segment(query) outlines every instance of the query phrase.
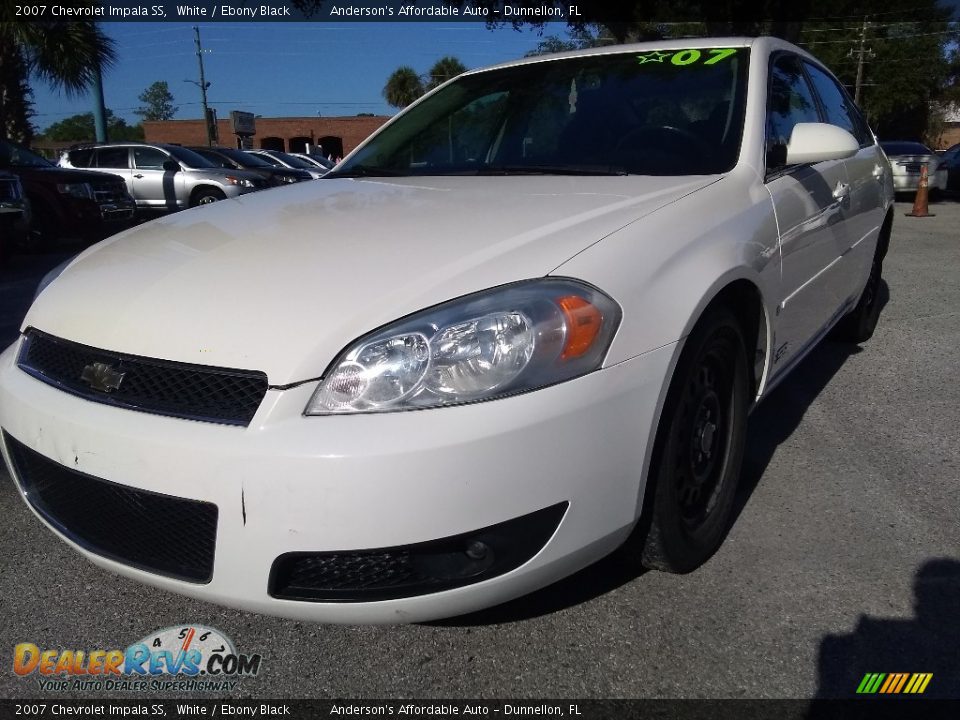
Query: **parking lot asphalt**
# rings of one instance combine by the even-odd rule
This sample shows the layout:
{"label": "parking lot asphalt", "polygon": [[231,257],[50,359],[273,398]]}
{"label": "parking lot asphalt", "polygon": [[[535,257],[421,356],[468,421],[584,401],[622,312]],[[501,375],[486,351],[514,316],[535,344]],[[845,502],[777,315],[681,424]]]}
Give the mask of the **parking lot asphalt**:
{"label": "parking lot asphalt", "polygon": [[[944,201],[931,206],[936,218],[904,218],[909,205],[898,203],[890,252],[884,267],[886,302],[875,337],[859,349],[829,341],[821,345],[753,414],[736,520],[722,548],[702,569],[685,576],[636,571],[626,559],[614,557],[533,595],[475,615],[413,626],[345,627],[292,622],[218,607],[142,586],[94,567],[51,534],[24,506],[6,472],[0,469],[0,698],[97,697],[98,693],[43,693],[34,678],[20,678],[11,671],[14,645],[29,641],[43,648],[122,648],[157,629],[188,622],[216,627],[232,638],[240,652],[263,654],[261,673],[229,693],[192,697],[315,698],[681,697],[686,698],[851,696],[866,672],[935,672],[927,693],[960,697],[960,397],[957,354],[960,336],[960,202]],[[0,340],[11,340],[35,281],[64,255],[15,260],[0,276]]]}

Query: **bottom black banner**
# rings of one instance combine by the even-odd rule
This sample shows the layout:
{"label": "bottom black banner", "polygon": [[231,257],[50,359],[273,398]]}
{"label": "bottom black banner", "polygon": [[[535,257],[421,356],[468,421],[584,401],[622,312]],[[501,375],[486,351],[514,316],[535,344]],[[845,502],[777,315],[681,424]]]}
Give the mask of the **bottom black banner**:
{"label": "bottom black banner", "polygon": [[289,718],[309,720],[329,718],[512,718],[567,718],[571,720],[670,718],[678,720],[799,720],[803,719],[870,720],[890,718],[954,719],[960,717],[960,700],[876,699],[859,700],[580,700],[435,700],[427,701],[387,700],[142,700],[0,700],[0,718],[159,718]]}

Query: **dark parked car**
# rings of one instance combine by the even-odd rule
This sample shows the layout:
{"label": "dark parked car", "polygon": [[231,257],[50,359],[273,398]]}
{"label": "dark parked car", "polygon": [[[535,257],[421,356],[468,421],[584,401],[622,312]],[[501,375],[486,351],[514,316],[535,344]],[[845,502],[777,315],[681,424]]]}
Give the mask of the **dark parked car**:
{"label": "dark parked car", "polygon": [[215,165],[222,168],[246,170],[259,174],[272,186],[284,185],[312,179],[311,175],[305,171],[274,166],[261,158],[241,150],[225,147],[213,147],[191,146],[189,148]]}
{"label": "dark parked car", "polygon": [[942,153],[940,157],[940,168],[946,170],[947,176],[946,190],[952,194],[956,194],[960,193],[960,143],[952,146]]}
{"label": "dark parked car", "polygon": [[133,199],[127,192],[122,178],[115,175],[61,168],[22,146],[5,139],[0,139],[0,168],[19,176],[33,213],[33,232],[42,242],[48,242],[65,234],[77,235],[87,240],[99,239],[123,229],[133,217],[135,206]]}
{"label": "dark parked car", "polygon": [[15,248],[23,244],[26,239],[30,222],[30,209],[19,178],[11,173],[0,171],[0,261],[4,260]]}

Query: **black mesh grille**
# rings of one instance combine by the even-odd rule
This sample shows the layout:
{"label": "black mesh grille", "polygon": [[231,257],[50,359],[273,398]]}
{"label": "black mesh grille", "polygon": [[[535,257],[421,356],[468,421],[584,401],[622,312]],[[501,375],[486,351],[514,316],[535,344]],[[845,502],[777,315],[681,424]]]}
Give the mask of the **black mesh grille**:
{"label": "black mesh grille", "polygon": [[519,567],[541,550],[556,530],[569,505],[564,502],[505,522],[460,535],[398,547],[338,552],[299,552],[283,554],[273,562],[270,579],[270,594],[278,599],[354,602],[393,599],[437,592],[490,579]]}
{"label": "black mesh grille", "polygon": [[286,581],[289,586],[306,587],[321,587],[333,592],[348,590],[363,590],[424,582],[429,582],[430,578],[415,567],[408,552],[399,551],[364,554],[337,553],[304,557],[289,566],[289,574]]}
{"label": "black mesh grille", "polygon": [[[57,338],[31,329],[27,334],[17,363],[23,370],[52,385],[94,401],[147,412],[203,421],[242,425],[248,425],[268,389],[267,376],[261,372],[233,370],[144,358],[101,350]],[[123,376],[116,388],[94,389],[90,382],[82,380],[85,369],[96,363],[100,363]]]}
{"label": "black mesh grille", "polygon": [[47,520],[63,534],[89,551],[141,569],[194,582],[208,582],[212,575],[218,512],[217,505],[137,489],[100,479],[63,466],[28,448],[4,432],[3,438],[13,461],[14,470],[28,501]]}

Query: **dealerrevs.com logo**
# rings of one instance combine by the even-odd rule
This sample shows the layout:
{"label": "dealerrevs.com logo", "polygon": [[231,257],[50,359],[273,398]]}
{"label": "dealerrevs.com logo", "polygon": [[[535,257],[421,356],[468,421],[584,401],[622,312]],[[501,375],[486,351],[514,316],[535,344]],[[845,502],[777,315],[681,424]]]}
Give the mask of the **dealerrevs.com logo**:
{"label": "dealerrevs.com logo", "polygon": [[42,649],[34,643],[24,642],[14,647],[13,670],[21,677],[35,677],[42,691],[230,691],[236,688],[243,677],[256,676],[262,667],[261,654],[239,654],[231,639],[216,629],[200,625],[184,625],[159,630],[130,645],[125,649]]}

